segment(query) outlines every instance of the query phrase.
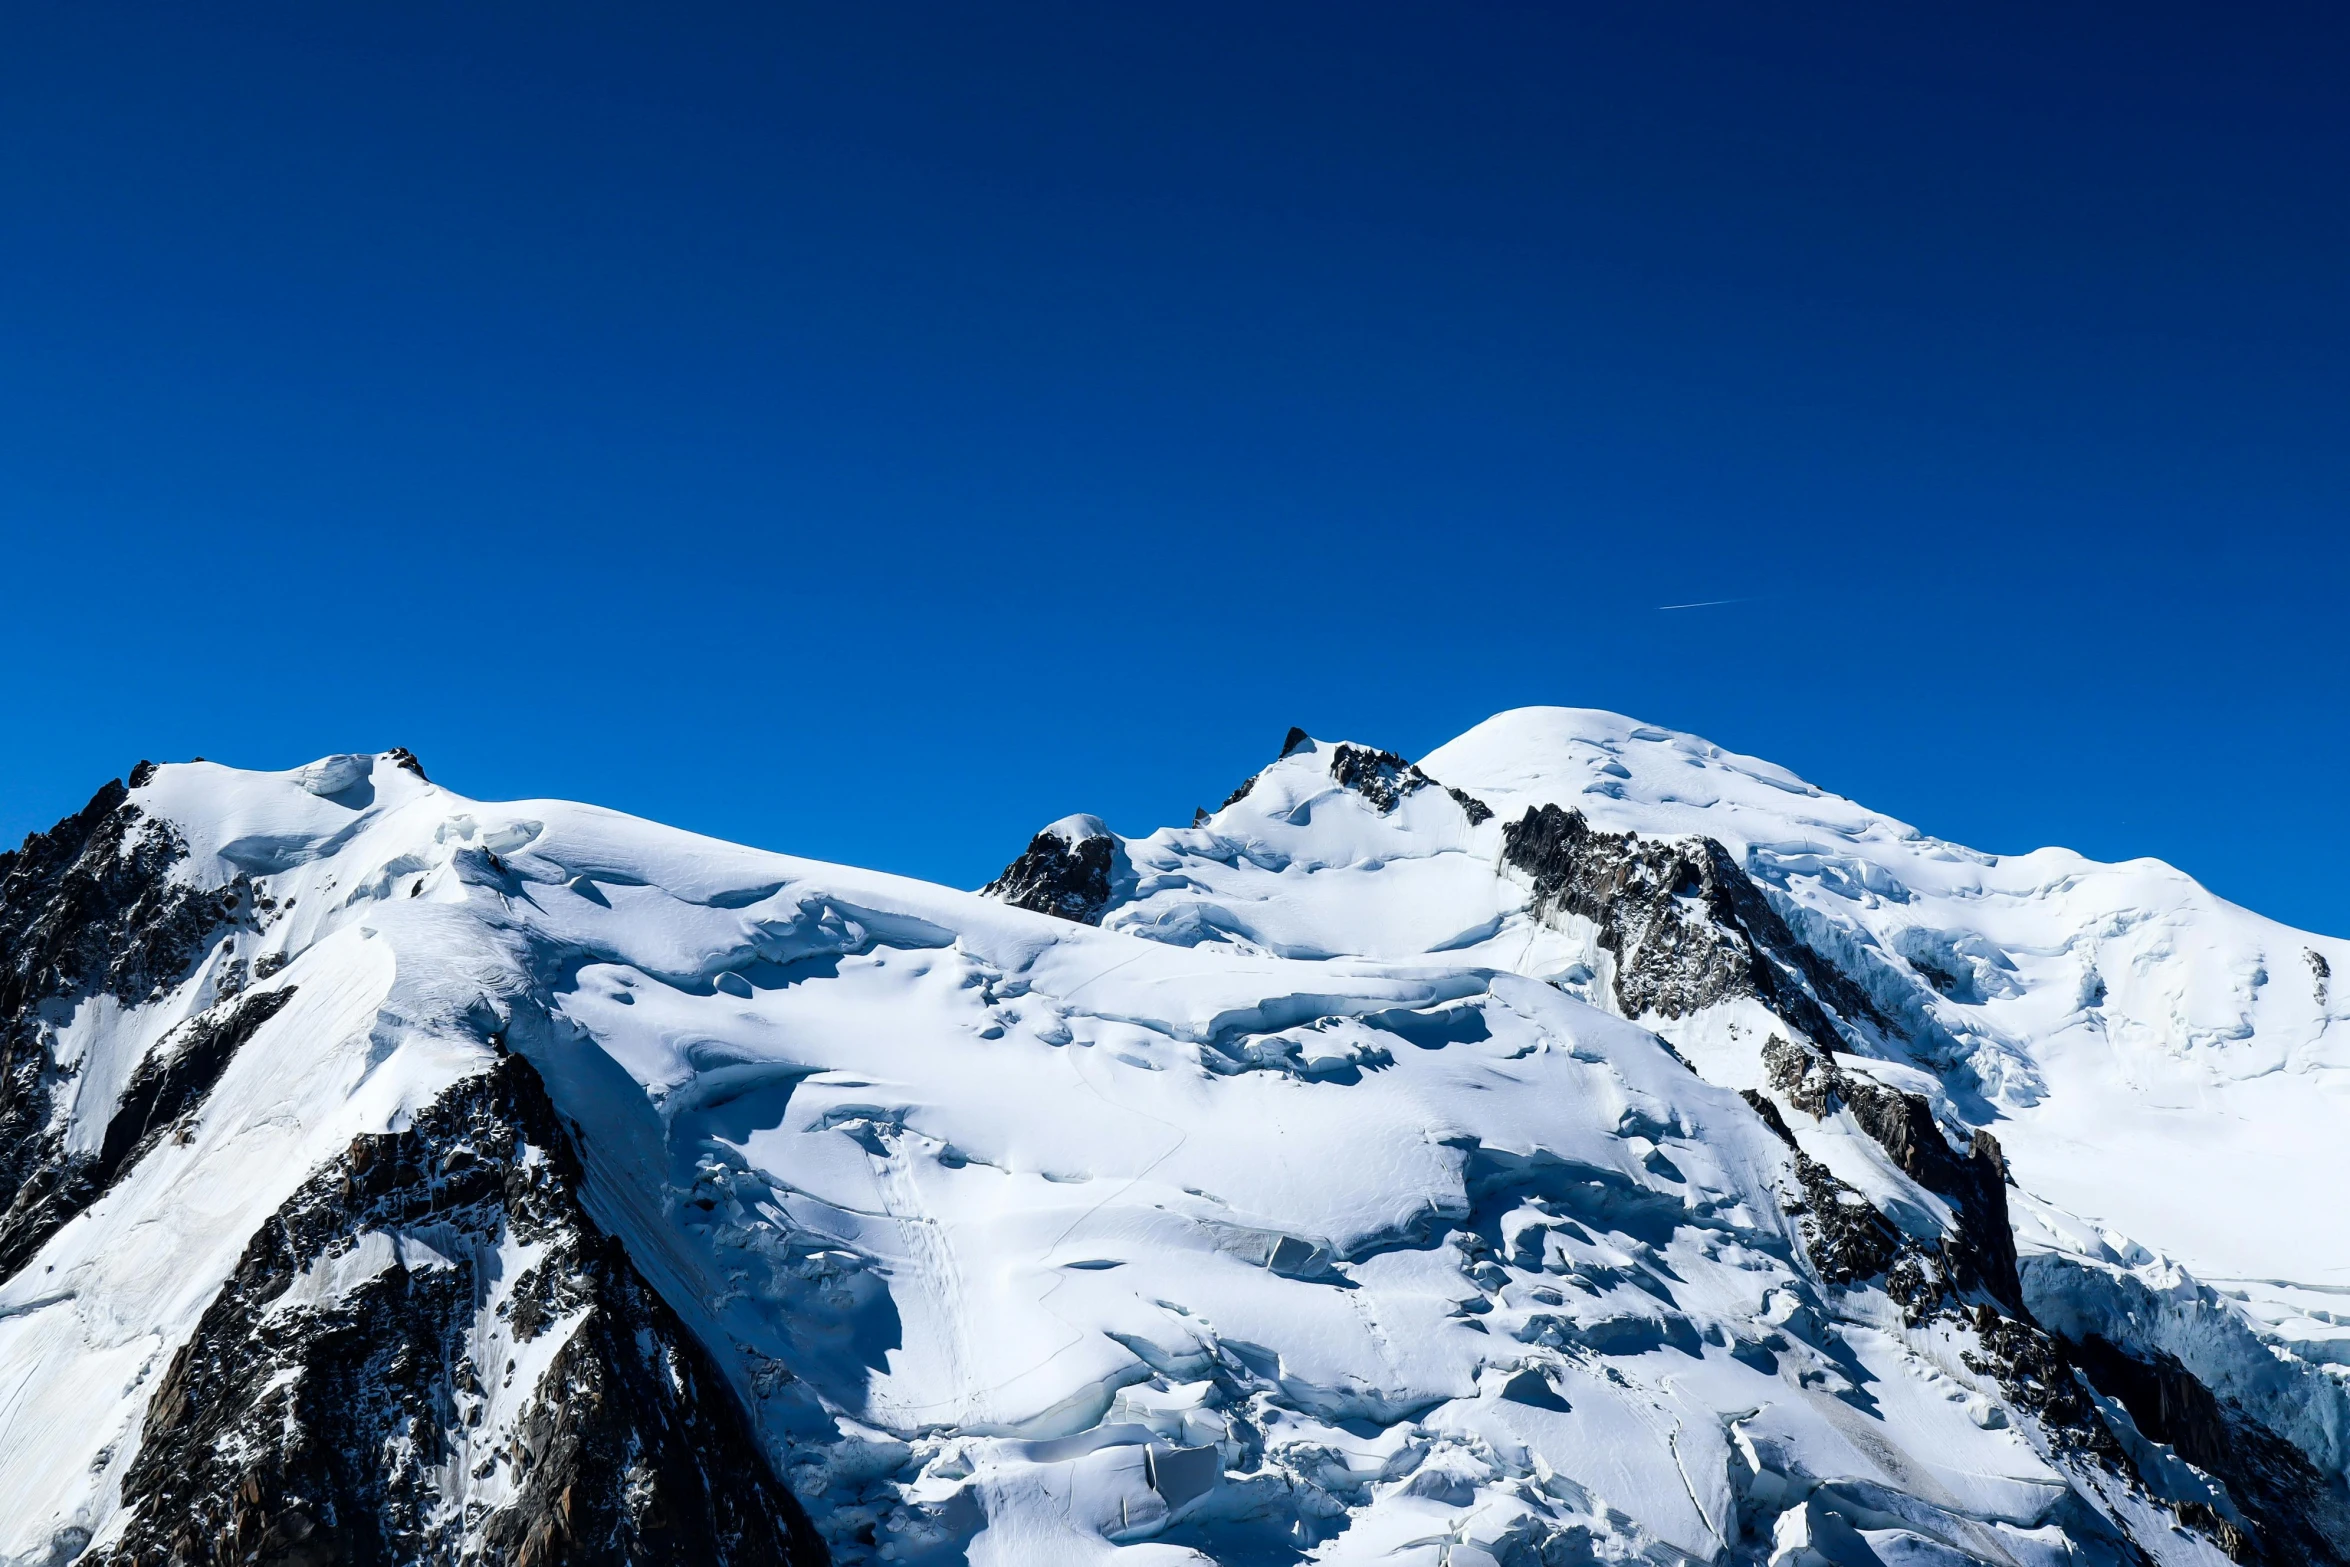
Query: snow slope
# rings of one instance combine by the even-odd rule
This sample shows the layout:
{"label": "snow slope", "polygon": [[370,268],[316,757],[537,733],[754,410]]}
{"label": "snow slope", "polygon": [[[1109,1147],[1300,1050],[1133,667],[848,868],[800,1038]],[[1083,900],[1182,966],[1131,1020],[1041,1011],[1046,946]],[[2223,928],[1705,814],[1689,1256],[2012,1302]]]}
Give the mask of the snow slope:
{"label": "snow slope", "polygon": [[[2350,1031],[2334,1031],[2350,1013],[2350,943],[2299,932],[2227,903],[2159,860],[2104,865],[2058,848],[2002,858],[1948,843],[1703,740],[1588,709],[1540,708],[1500,714],[1422,760],[1422,772],[1483,802],[1496,814],[1475,828],[1440,790],[1418,789],[1387,815],[1352,804],[1312,743],[1266,770],[1249,793],[1196,828],[1165,830],[1126,845],[1142,884],[1104,923],[1165,941],[1216,941],[1264,951],[1409,959],[1435,953],[1561,982],[1610,1007],[1606,954],[1530,913],[1523,886],[1493,875],[1505,824],[1544,804],[1573,808],[1605,831],[1712,837],[1732,853],[1801,938],[1858,982],[1885,1016],[1853,1020],[1848,1045],[1898,1069],[1918,1068],[1976,1124],[1994,1126],[2026,1188],[2129,1246],[2156,1248],[2204,1280],[2248,1297],[2279,1334],[2319,1361],[2350,1355],[2350,1333],[2303,1309],[2350,1293],[2350,1208],[2323,1199],[2350,1184]],[[1718,1083],[1762,1088],[1761,1031],[1722,1017],[1676,1018],[1636,1016],[1676,1042]]]}
{"label": "snow slope", "polygon": [[1773,765],[1600,712],[1532,708],[1493,718],[1425,759],[1427,770],[1486,798],[1505,816],[1548,801],[1577,807],[1604,828],[1715,837],[1774,895],[1804,938],[1858,977],[1910,1039],[1879,1029],[1863,1042],[1938,1073],[1961,1064],[1993,1110],[2005,1146],[2038,1194],[2163,1249],[2212,1281],[2290,1278],[2315,1287],[2350,1285],[2350,1209],[2308,1200],[2350,1185],[2350,1029],[2350,990],[2331,982],[2350,962],[2350,942],[2301,933],[2225,902],[2160,860],[2104,865],[2058,848],[2000,857],[1949,844],[1812,787]]}
{"label": "snow slope", "polygon": [[[141,770],[120,809],[177,835],[169,883],[242,897],[173,983],[25,986],[20,1036],[45,1064],[9,1104],[47,1107],[21,1144],[92,1189],[128,1104],[261,996],[286,989],[197,1095],[149,1132],[109,1186],[34,1225],[18,1178],[26,1259],[0,1282],[0,1563],[134,1558],[178,1367],[202,1361],[270,1236],[366,1138],[440,1127],[469,1084],[527,1069],[554,1118],[521,1140],[663,1304],[635,1332],[721,1380],[703,1447],[741,1438],[794,1490],[836,1561],[1504,1563],[1591,1561],[2201,1563],[2290,1544],[2257,1495],[2183,1459],[2194,1434],[2150,1432],[2031,1325],[2119,1344],[2118,1312],[2150,1326],[2115,1353],[2186,1366],[2284,1444],[2272,1464],[2339,1477],[2344,1452],[2323,1302],[2349,1256],[2338,1218],[2275,1197],[2341,1173],[2331,999],[2315,981],[2350,951],[2258,920],[2150,861],[2106,868],[2054,851],[2003,860],[1935,842],[1754,761],[1606,714],[1542,708],[1497,717],[1420,764],[1303,738],[1201,825],[1122,840],[1084,816],[1053,824],[987,896],[727,845],[579,804],[464,800],[391,757],[338,757],[278,775],[195,764]],[[547,1256],[598,1257],[593,1236],[505,1220],[347,1229],[245,1316],[297,1341],[364,1287],[466,1276],[475,1294],[444,1331],[447,1378],[400,1426],[409,1524],[449,1560],[510,1560],[515,1516],[566,1560],[665,1559],[571,1535],[542,1508],[545,1416],[592,1361],[598,1295],[548,1285]],[[1517,825],[1543,806],[1571,807],[1599,832],[1721,844],[1740,904],[1663,887],[1629,945],[1612,912],[1567,913]],[[341,1542],[366,1508],[281,1465],[252,1527]],[[1762,903],[1849,984],[1679,983],[1772,941]],[[606,1487],[616,1529],[676,1515],[631,1468]],[[1999,1167],[1968,1130],[2004,1144],[2014,1194],[1950,1176]],[[1659,969],[1658,908],[1696,933]],[[1982,1244],[2014,1223],[2023,1269]]]}

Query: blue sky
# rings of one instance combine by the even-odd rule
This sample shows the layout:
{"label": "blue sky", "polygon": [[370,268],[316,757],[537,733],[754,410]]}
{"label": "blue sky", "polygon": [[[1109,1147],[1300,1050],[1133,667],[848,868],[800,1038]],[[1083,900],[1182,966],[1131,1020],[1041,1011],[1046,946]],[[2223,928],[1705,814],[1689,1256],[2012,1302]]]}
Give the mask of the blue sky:
{"label": "blue sky", "polygon": [[2343,520],[2350,497],[2350,37],[2316,9],[1729,5],[781,7],[71,5],[17,8],[0,61],[0,834],[46,825],[143,755],[283,768],[327,751],[407,745],[468,794],[578,796],[760,844],[973,884],[1073,808],[1133,832],[1187,817],[1269,757],[1289,724],[1420,753],[1496,709],[1538,701],[1613,707],[1776,759],[1837,790],[1978,847],[2159,855],[2280,918],[2350,935]]}

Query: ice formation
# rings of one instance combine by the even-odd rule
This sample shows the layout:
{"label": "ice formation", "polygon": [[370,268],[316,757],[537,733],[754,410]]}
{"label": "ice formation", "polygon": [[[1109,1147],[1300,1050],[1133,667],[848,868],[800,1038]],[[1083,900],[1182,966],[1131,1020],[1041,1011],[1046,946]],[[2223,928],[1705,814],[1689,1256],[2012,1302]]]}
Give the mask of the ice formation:
{"label": "ice formation", "polygon": [[2349,1111],[2337,976],[2350,949],[2235,909],[2164,864],[1964,850],[1693,737],[1583,709],[1507,712],[1419,761],[1293,733],[1277,759],[1196,824],[1127,839],[1086,815],[1054,822],[982,894],[749,850],[573,803],[468,801],[397,752],[256,774],[203,763],[147,767],[0,864],[0,1563],[1287,1563],[1508,1567],[1616,1561],[1854,1567],[2344,1561],[2350,1549]]}

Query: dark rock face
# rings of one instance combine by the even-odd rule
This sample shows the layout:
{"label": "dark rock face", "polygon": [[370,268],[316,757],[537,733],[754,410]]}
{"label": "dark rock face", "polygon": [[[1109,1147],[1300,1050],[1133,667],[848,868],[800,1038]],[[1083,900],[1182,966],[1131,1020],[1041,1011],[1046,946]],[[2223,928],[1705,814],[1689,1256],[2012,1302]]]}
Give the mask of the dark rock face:
{"label": "dark rock face", "polygon": [[1616,957],[1614,989],[1624,1015],[1677,1018],[1730,998],[1754,996],[1816,1045],[1829,1049],[1842,1037],[1828,1012],[1883,1025],[1883,1019],[1860,988],[1799,941],[1725,849],[1712,839],[1649,839],[1594,830],[1580,812],[1544,805],[1504,829],[1504,861],[1531,879],[1537,916],[1564,911],[1597,925],[1600,944]]}
{"label": "dark rock face", "polygon": [[1805,1250],[1824,1281],[1840,1288],[1882,1277],[1889,1292],[1914,1318],[1938,1304],[1943,1296],[1942,1275],[1895,1226],[1860,1193],[1803,1152],[1774,1101],[1756,1090],[1747,1089],[1740,1094],[1765,1124],[1792,1152],[1800,1199],[1787,1204],[1786,1211],[1799,1219]]}
{"label": "dark rock face", "polygon": [[[2239,1563],[2272,1560],[2298,1567],[2345,1567],[2315,1515],[2344,1508],[2327,1496],[2329,1483],[2300,1452],[2223,1403],[2175,1361],[2151,1367],[2096,1339],[2074,1346],[2041,1330],[2023,1304],[2005,1198],[2005,1168],[1996,1140],[1978,1130],[1965,1158],[1950,1147],[1925,1100],[1843,1071],[1821,1051],[1774,1036],[1763,1053],[1774,1090],[1815,1118],[1845,1107],[1911,1178],[1950,1201],[1959,1214],[1957,1231],[1932,1250],[1903,1234],[1859,1194],[1796,1148],[1793,1162],[1802,1197],[1787,1208],[1799,1218],[1806,1250],[1824,1282],[1841,1287],[1877,1279],[1913,1325],[1938,1316],[1973,1329],[1979,1347],[1961,1352],[1966,1366],[1996,1383],[2007,1400],[2035,1422],[2060,1460],[2105,1470],[2131,1488],[2146,1490],[2146,1480],[2091,1391],[2119,1398],[2140,1430],[2221,1479],[2258,1528],[2257,1535],[2200,1500],[2163,1500],[2182,1527],[2199,1532]],[[1747,1089],[1741,1096],[1792,1150],[1796,1141],[1772,1099]],[[2263,1550],[2262,1540],[2286,1541],[2283,1550]],[[1969,1289],[1977,1293],[1970,1308],[1958,1302]]]}
{"label": "dark rock face", "polygon": [[1339,785],[1359,793],[1383,814],[1393,811],[1407,795],[1436,783],[1416,766],[1395,753],[1342,744],[1334,748],[1330,765],[1331,776]]}
{"label": "dark rock face", "polygon": [[[1360,792],[1382,815],[1393,811],[1403,798],[1422,788],[1440,785],[1416,766],[1395,753],[1341,743],[1333,749],[1329,773],[1339,785]],[[1472,827],[1492,818],[1493,812],[1486,804],[1461,790],[1447,787],[1444,791],[1461,806]],[[1302,728],[1291,727],[1277,759],[1286,758],[1311,740]],[[1220,811],[1248,797],[1261,774],[1251,774],[1223,802]],[[1202,825],[1211,814],[1202,808],[1193,825]]]}
{"label": "dark rock face", "polygon": [[1799,1195],[1785,1202],[1785,1211],[1798,1219],[1805,1251],[1823,1282],[1841,1289],[1877,1281],[1914,1327],[1948,1305],[1953,1273],[1949,1245],[1931,1250],[1904,1233],[1858,1191],[1801,1151],[1773,1101],[1753,1090],[1743,1090],[1742,1095],[1765,1122],[1790,1147]]}
{"label": "dark rock face", "polygon": [[1775,1103],[1765,1095],[1753,1089],[1740,1089],[1740,1095],[1778,1139],[1792,1149],[1797,1147],[1796,1139]]}
{"label": "dark rock face", "polygon": [[[578,1204],[581,1171],[535,1072],[513,1056],[448,1092],[402,1132],[357,1138],[343,1157],[315,1173],[259,1232],[157,1389],[123,1493],[131,1522],[92,1567],[467,1563],[810,1567],[827,1559],[805,1516],[770,1471],[730,1390],[682,1325]],[[415,1247],[340,1290],[294,1287],[390,1236]],[[536,1341],[560,1331],[563,1344],[517,1389],[515,1371]],[[520,1250],[534,1260],[500,1297],[504,1260]]]}
{"label": "dark rock face", "polygon": [[1789,1210],[1801,1217],[1806,1247],[1823,1280],[1842,1287],[1888,1274],[1902,1254],[1902,1238],[1897,1229],[1858,1192],[1835,1177],[1826,1167],[1797,1151],[1794,1162],[1804,1201]]}
{"label": "dark rock face", "polygon": [[1477,826],[1491,819],[1495,813],[1482,801],[1461,790],[1447,786],[1446,792],[1462,807],[1470,825]]}
{"label": "dark rock face", "polygon": [[1391,812],[1409,795],[1423,788],[1440,787],[1462,808],[1472,827],[1492,818],[1493,812],[1483,802],[1460,790],[1444,786],[1396,753],[1343,744],[1333,750],[1329,772],[1335,782],[1360,794],[1383,814]]}
{"label": "dark rock face", "polygon": [[121,1094],[95,1157],[57,1157],[34,1168],[0,1221],[0,1280],[16,1274],[54,1233],[109,1190],[178,1123],[198,1110],[236,1052],[295,995],[293,986],[271,990],[243,992],[183,1024],[142,1062]]}
{"label": "dark rock face", "polygon": [[1995,1136],[1978,1128],[1965,1158],[1954,1151],[1936,1123],[1927,1100],[1838,1069],[1824,1052],[1774,1036],[1764,1047],[1764,1063],[1773,1087],[1799,1108],[1819,1119],[1833,1113],[1839,1105],[1850,1108],[1855,1122],[1882,1146],[1904,1173],[1951,1204],[1958,1214],[1958,1233],[1944,1245],[1942,1260],[1959,1289],[1982,1288],[2012,1314],[2025,1314],[2007,1201],[2005,1163]]}
{"label": "dark rock face", "polygon": [[112,781],[79,813],[0,856],[0,1279],[13,1272],[36,1245],[96,1193],[58,1209],[78,1175],[68,1167],[55,1117],[65,1077],[54,1054],[53,1035],[79,1001],[103,993],[133,1005],[182,980],[217,934],[251,910],[251,890],[242,877],[220,889],[202,889],[173,879],[169,873],[188,853],[176,830],[130,803],[124,784]]}
{"label": "dark rock face", "polygon": [[2218,1397],[2175,1358],[2157,1351],[2131,1352],[2093,1335],[2069,1346],[2072,1356],[2096,1390],[2120,1402],[2144,1436],[2173,1446],[2179,1455],[2222,1481],[2253,1527],[2247,1535],[2216,1515],[2202,1525],[2238,1561],[2268,1561],[2284,1567],[2340,1567],[2347,1559],[2344,1542],[2350,1542],[2350,1491],[2341,1477],[2322,1474],[2297,1447],[2272,1433],[2230,1401]]}
{"label": "dark rock face", "polygon": [[416,756],[405,747],[395,747],[385,754],[388,759],[396,765],[410,772],[419,779],[429,782],[424,769]]}
{"label": "dark rock face", "polygon": [[1096,924],[1113,897],[1116,842],[1109,834],[1098,834],[1071,841],[1049,831],[1036,835],[1025,851],[981,891],[1015,906],[1079,923]]}
{"label": "dark rock face", "polygon": [[[1977,1299],[1969,1310],[1953,1301],[1952,1286],[1970,1266],[1981,1285],[1980,1264],[1969,1262],[1970,1242],[1962,1235],[1931,1252],[1900,1231],[1853,1189],[1796,1148],[1793,1167],[1801,1195],[1785,1205],[1799,1221],[1806,1252],[1825,1283],[1840,1288],[1877,1280],[1914,1326],[1936,1317],[1974,1332],[1977,1346],[1960,1353],[1967,1368],[1994,1381],[2005,1398],[2036,1425],[2059,1462],[2104,1470],[2130,1489],[2147,1492],[2146,1479],[2091,1392],[2111,1392],[2126,1374],[2155,1412],[2151,1420],[2123,1398],[2144,1435],[2178,1444],[2180,1453],[2222,1479],[2269,1537],[2271,1512],[2284,1520],[2274,1531],[2294,1543],[2272,1559],[2298,1567],[2341,1567],[2344,1558],[2327,1550],[2325,1533],[2306,1520],[2326,1482],[2296,1449],[2254,1426],[2252,1444],[2241,1442],[2242,1416],[2231,1423],[2211,1393],[2173,1362],[2169,1382],[2148,1383],[2144,1366],[2110,1350],[2125,1371],[2111,1376],[2075,1347],[2043,1331],[2018,1304]],[[2183,1527],[2199,1532],[2240,1563],[2269,1560],[2252,1534],[2202,1500],[2159,1497]],[[2175,1414],[2174,1423],[2206,1442],[2236,1439],[2230,1468],[2204,1460],[2160,1420]],[[1771,1098],[1749,1089],[1742,1096],[1792,1150],[1796,1141]],[[2246,1483],[2246,1450],[2264,1455]],[[1774,1039],[1778,1066],[1796,1049]],[[1941,1141],[1928,1118],[1922,1131]]]}
{"label": "dark rock face", "polygon": [[[1854,1191],[1798,1150],[1795,1161],[1807,1247],[1824,1280],[1840,1286],[1878,1277],[1913,1316],[1934,1309],[1952,1291],[1980,1290],[2013,1315],[2024,1313],[2005,1195],[2005,1167],[1995,1139],[1980,1131],[1964,1158],[1949,1147],[1926,1101],[1840,1070],[1827,1052],[1844,1037],[1836,1016],[1887,1026],[1858,985],[1797,939],[1727,850],[1711,839],[1649,839],[1595,830],[1580,813],[1546,804],[1504,829],[1504,861],[1530,879],[1537,917],[1565,912],[1590,921],[1615,960],[1614,997],[1624,1015],[1682,1017],[1726,1000],[1754,997],[1788,1023],[1798,1039],[1772,1038],[1763,1055],[1774,1088],[1796,1107],[1819,1119],[1844,1106],[1907,1174],[1951,1203],[1959,1216],[1957,1231],[1934,1252],[1909,1240]],[[1769,1100],[1749,1094],[1775,1131],[1793,1146],[1793,1137]]]}
{"label": "dark rock face", "polygon": [[182,978],[209,937],[236,914],[243,891],[240,883],[213,892],[170,881],[166,873],[188,853],[176,830],[129,803],[123,783],[105,785],[81,812],[43,834],[29,835],[19,849],[0,853],[0,1017],[13,1031],[38,1002],[107,992],[129,1003]]}
{"label": "dark rock face", "polygon": [[2144,1435],[2177,1448],[2182,1456],[2208,1469],[2224,1456],[2232,1437],[2219,1399],[2174,1358],[2158,1352],[2143,1360],[2092,1334],[2077,1345],[2075,1350],[2094,1386],[2123,1403]]}
{"label": "dark rock face", "polygon": [[2084,1457],[2126,1477],[2135,1472],[2123,1448],[2087,1396],[2062,1343],[2025,1320],[2004,1315],[1979,1303],[1971,1316],[1981,1349],[1962,1352],[1962,1359],[1972,1371],[1993,1377],[2009,1400],[2037,1419],[2059,1454]]}
{"label": "dark rock face", "polygon": [[[2238,1427],[2250,1427],[2252,1458],[2243,1450],[2204,1449],[2219,1459],[2211,1463],[2140,1413],[2140,1405],[2112,1391],[2125,1383],[2141,1394],[2150,1414],[2171,1398],[2174,1410],[2192,1406],[2202,1432],[2217,1433],[2224,1425],[2218,1401],[2174,1361],[2165,1371],[2131,1359],[2098,1339],[2071,1345],[1980,1302],[1956,1320],[1975,1329],[1979,1348],[1960,1353],[1968,1368],[1995,1381],[2008,1401],[2034,1419],[2058,1459],[2103,1469],[2127,1485],[2162,1501],[2183,1528],[2200,1533],[2234,1561],[2309,1567],[2334,1567],[2345,1559],[2309,1521],[2326,1481],[2296,1450],[2237,1415]],[[2142,1435],[2166,1442],[2228,1487],[2227,1504],[2239,1510],[2239,1517],[2225,1516],[2208,1501],[2165,1494],[2150,1484],[2091,1393],[2117,1397]],[[2276,1463],[2265,1492],[2242,1481],[2265,1460]],[[2152,1393],[2147,1378],[2172,1380],[2169,1394]]]}

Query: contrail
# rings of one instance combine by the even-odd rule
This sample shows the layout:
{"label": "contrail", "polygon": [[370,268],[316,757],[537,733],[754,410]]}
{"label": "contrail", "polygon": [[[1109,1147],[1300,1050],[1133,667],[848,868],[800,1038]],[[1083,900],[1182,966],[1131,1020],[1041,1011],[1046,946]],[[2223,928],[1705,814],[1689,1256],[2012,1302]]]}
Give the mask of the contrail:
{"label": "contrail", "polygon": [[1696,608],[1711,607],[1747,602],[1746,597],[1733,598],[1656,606],[1659,611],[1692,609]]}

